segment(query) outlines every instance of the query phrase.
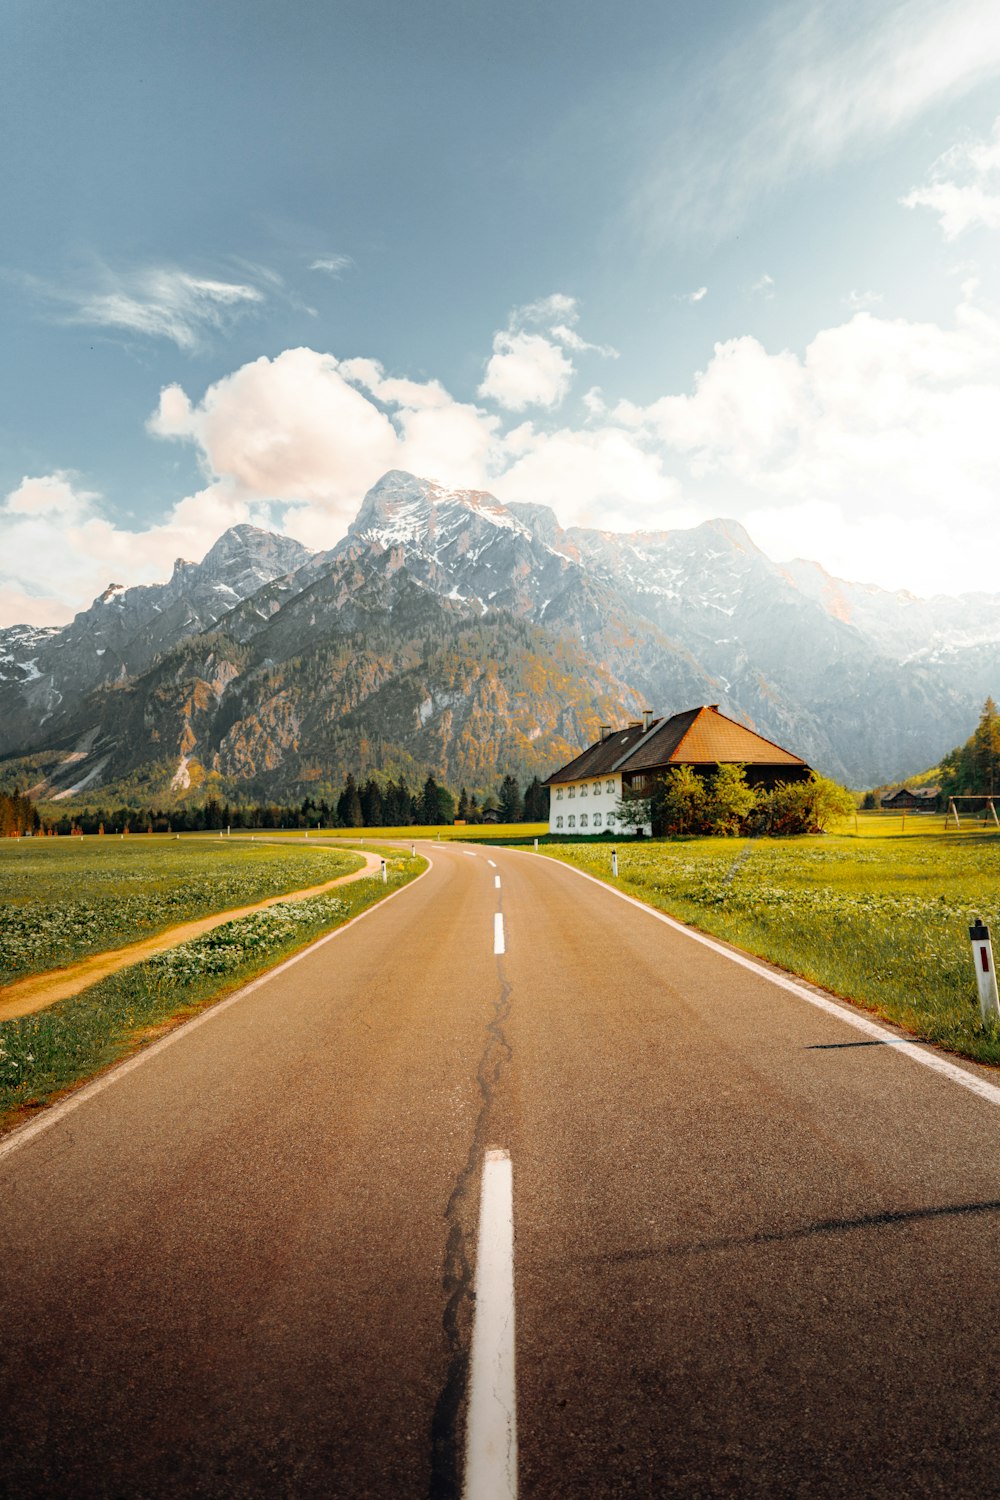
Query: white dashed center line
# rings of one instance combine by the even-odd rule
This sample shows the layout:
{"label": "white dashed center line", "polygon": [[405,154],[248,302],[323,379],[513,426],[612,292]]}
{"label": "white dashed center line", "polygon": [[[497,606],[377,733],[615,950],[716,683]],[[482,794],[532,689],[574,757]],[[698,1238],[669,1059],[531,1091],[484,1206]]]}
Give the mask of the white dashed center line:
{"label": "white dashed center line", "polygon": [[496,865],[492,859],[488,859],[487,862],[489,866],[495,869]]}
{"label": "white dashed center line", "polygon": [[500,876],[496,874],[495,879],[495,889],[501,889],[501,883]]}
{"label": "white dashed center line", "polygon": [[501,955],[505,953],[505,940],[503,920],[503,914],[498,912],[494,917],[494,954]]}
{"label": "white dashed center line", "polygon": [[469,1396],[463,1500],[517,1500],[517,1461],[513,1244],[512,1162],[506,1149],[486,1150],[483,1167],[475,1284],[475,1310],[471,1346]]}

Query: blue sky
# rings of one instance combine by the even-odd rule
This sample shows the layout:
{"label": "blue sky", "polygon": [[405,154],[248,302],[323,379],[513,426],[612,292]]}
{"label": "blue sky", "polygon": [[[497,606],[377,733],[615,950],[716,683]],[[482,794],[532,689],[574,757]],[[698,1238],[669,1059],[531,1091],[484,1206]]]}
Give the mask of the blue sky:
{"label": "blue sky", "polygon": [[2,99],[0,510],[0,623],[63,621],[107,583],[164,577],[176,555],[199,557],[226,526],[248,518],[327,547],[343,534],[366,488],[389,466],[553,505],[563,523],[659,529],[730,515],[776,560],[809,555],[838,575],[926,593],[998,588],[989,549],[1000,470],[1000,134],[1000,13],[992,0],[840,0],[840,4],[519,3],[168,0],[151,8],[122,0],[9,0],[0,21]]}

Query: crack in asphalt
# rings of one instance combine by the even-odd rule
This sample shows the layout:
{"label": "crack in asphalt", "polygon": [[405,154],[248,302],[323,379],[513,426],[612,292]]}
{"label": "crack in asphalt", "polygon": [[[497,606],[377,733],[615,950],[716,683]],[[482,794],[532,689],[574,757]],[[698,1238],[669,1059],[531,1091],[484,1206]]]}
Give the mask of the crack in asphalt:
{"label": "crack in asphalt", "polygon": [[502,956],[496,959],[501,990],[486,1028],[486,1041],[476,1072],[481,1101],[466,1161],[456,1179],[444,1213],[447,1233],[443,1287],[446,1298],[442,1324],[449,1350],[447,1376],[434,1410],[431,1428],[432,1468],[428,1500],[458,1500],[460,1493],[460,1442],[458,1419],[467,1391],[474,1289],[474,1279],[469,1242],[462,1220],[474,1195],[488,1138],[494,1099],[503,1071],[512,1058],[512,1049],[503,1029],[511,1008],[511,985],[505,976]]}

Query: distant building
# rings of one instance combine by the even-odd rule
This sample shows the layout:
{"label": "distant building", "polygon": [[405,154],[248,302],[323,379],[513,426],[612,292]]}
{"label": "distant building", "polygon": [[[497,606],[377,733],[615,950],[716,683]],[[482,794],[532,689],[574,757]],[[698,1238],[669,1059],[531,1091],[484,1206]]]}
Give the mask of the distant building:
{"label": "distant building", "polygon": [[550,788],[550,832],[591,836],[616,831],[615,808],[627,788],[641,795],[651,791],[658,776],[675,767],[689,766],[699,774],[710,775],[722,764],[744,765],[749,784],[770,788],[780,781],[789,782],[808,778],[812,770],[802,759],[719,712],[718,705],[704,705],[667,717],[655,717],[650,710],[621,730],[602,725],[600,739],[546,779],[544,784]]}
{"label": "distant building", "polygon": [[911,789],[904,787],[882,797],[881,802],[882,809],[894,811],[912,810],[931,812],[938,810],[941,790],[940,785]]}

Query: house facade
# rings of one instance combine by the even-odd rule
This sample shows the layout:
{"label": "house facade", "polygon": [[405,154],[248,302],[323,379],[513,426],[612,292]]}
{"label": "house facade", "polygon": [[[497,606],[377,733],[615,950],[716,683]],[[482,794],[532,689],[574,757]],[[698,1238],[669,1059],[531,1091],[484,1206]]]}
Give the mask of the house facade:
{"label": "house facade", "polygon": [[800,758],[719,712],[718,705],[704,705],[667,717],[657,717],[650,711],[621,729],[602,726],[599,740],[546,779],[550,791],[550,833],[588,837],[617,832],[616,806],[627,788],[642,796],[652,790],[657,778],[673,767],[688,766],[701,775],[710,775],[722,764],[741,764],[750,784],[770,788],[778,782],[807,779],[812,769]]}

